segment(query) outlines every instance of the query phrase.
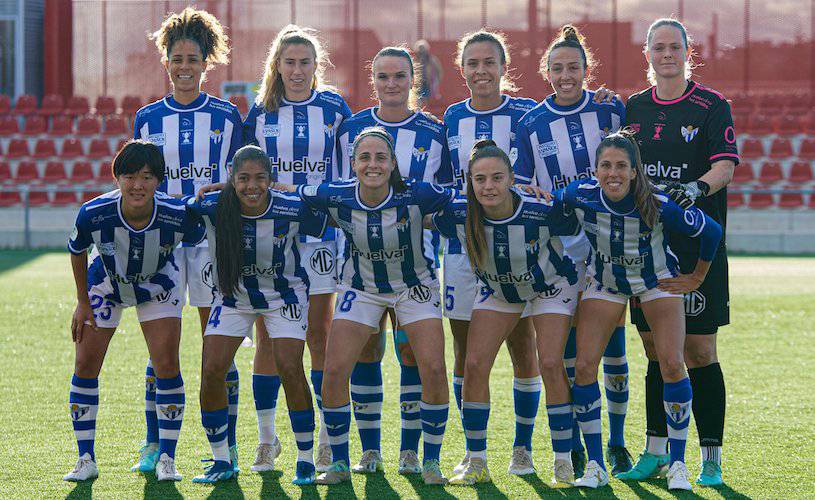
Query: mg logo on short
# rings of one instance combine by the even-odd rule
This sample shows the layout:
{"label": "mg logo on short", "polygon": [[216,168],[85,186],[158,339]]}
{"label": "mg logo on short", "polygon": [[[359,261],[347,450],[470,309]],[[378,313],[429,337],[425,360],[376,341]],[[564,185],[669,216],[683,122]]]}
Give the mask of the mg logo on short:
{"label": "mg logo on short", "polygon": [[326,248],[319,248],[314,252],[310,258],[310,265],[312,269],[315,272],[320,275],[326,275],[332,272],[335,266],[333,253]]}
{"label": "mg logo on short", "polygon": [[705,310],[706,304],[706,298],[702,293],[697,290],[694,290],[684,296],[685,314],[689,316],[697,316]]}
{"label": "mg logo on short", "polygon": [[298,304],[287,304],[281,308],[281,316],[285,319],[291,321],[300,321],[302,318],[302,307]]}
{"label": "mg logo on short", "polygon": [[213,277],[213,266],[211,262],[208,262],[203,268],[201,272],[201,278],[202,282],[211,288],[215,289],[215,285]]}
{"label": "mg logo on short", "polygon": [[432,294],[430,288],[424,285],[417,285],[410,289],[409,297],[413,300],[420,303],[424,303],[428,302],[431,298]]}

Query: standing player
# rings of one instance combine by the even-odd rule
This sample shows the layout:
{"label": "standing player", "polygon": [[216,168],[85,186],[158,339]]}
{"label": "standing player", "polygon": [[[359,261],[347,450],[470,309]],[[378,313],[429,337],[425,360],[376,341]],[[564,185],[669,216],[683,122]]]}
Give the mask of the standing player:
{"label": "standing player", "polygon": [[[226,180],[227,166],[242,141],[241,116],[233,104],[202,92],[201,87],[206,72],[215,65],[228,63],[228,40],[220,23],[208,12],[187,7],[181,13],[169,15],[153,35],[172,86],[172,94],[139,110],[134,121],[134,136],[156,144],[162,150],[167,172],[158,190],[174,196],[194,195],[201,186]],[[215,294],[211,263],[205,243],[195,246],[185,245],[175,253],[180,272],[180,295],[183,302],[188,289],[190,305],[197,307],[201,329],[203,333]],[[155,374],[153,365],[149,360],[146,371],[146,410],[147,436],[138,461],[131,470],[145,472],[153,470],[158,456],[158,441]],[[227,376],[230,387],[230,409],[229,442],[233,456],[233,463],[237,465],[237,452],[235,436],[238,396],[238,373],[234,364]]]}
{"label": "standing player", "polygon": [[260,317],[269,333],[277,368],[285,390],[289,415],[298,450],[294,485],[314,483],[313,445],[314,415],[311,395],[303,368],[303,353],[307,328],[308,294],[308,276],[301,265],[298,234],[321,235],[326,228],[327,216],[314,214],[298,197],[270,190],[272,165],[265,152],[256,146],[242,147],[236,154],[228,181],[222,192],[206,194],[201,201],[190,200],[189,209],[204,220],[210,242],[210,251],[220,294],[208,321],[203,345],[201,395],[202,422],[213,451],[214,462],[203,475],[194,478],[192,482],[213,483],[231,478],[235,472],[231,462],[225,430],[228,418],[227,393],[224,376],[243,338],[251,337],[252,326]]}
{"label": "standing player", "polygon": [[[630,297],[639,297],[648,320],[655,326],[655,350],[661,362],[662,375],[666,381],[662,396],[665,409],[663,417],[670,428],[670,468],[667,474],[669,489],[690,490],[684,456],[692,399],[692,391],[683,360],[685,333],[681,295],[697,288],[709,270],[721,236],[721,227],[697,208],[685,211],[661,192],[655,190],[645,174],[634,135],[626,131],[611,134],[602,140],[596,151],[596,179],[574,181],[556,196],[566,212],[574,212],[582,226],[592,247],[586,290],[582,294],[577,330],[577,355],[572,395],[578,421],[585,441],[589,459],[584,475],[575,481],[576,486],[595,488],[609,484],[603,460],[600,414],[601,402],[597,377],[598,365],[612,331]],[[690,274],[683,274],[664,233],[667,228],[700,240],[698,258]]]}
{"label": "standing player", "polygon": [[[618,130],[624,120],[625,109],[621,101],[595,102],[595,92],[586,89],[586,82],[590,80],[594,62],[591,51],[585,44],[584,37],[572,25],[564,25],[558,37],[553,40],[540,62],[540,74],[551,83],[554,93],[521,118],[516,134],[518,157],[515,168],[516,176],[521,183],[533,182],[549,192],[562,188],[577,179],[588,179],[594,176],[596,147],[607,134]],[[607,399],[610,434],[606,456],[614,475],[632,468],[630,455],[625,447],[624,426],[628,397],[628,368],[625,351],[625,316],[623,313],[603,356],[604,385]],[[563,237],[565,250],[575,263],[583,284],[590,245],[583,233],[575,237]],[[582,476],[586,461],[579,430],[575,428],[572,445],[572,461],[577,478]],[[576,329],[571,327],[564,357],[567,373],[572,383],[574,379],[575,345]]]}
{"label": "standing player", "polygon": [[[401,177],[416,181],[432,182],[444,186],[452,185],[452,174],[446,148],[443,124],[417,109],[416,78],[413,59],[407,49],[400,47],[385,47],[373,58],[371,79],[378,101],[378,106],[366,109],[343,122],[338,133],[339,140],[340,178],[347,179],[353,177],[350,159],[350,147],[359,133],[366,128],[374,126],[382,127],[394,138],[397,163]],[[383,470],[380,443],[381,410],[383,398],[381,362],[384,352],[384,340],[380,334],[371,337],[351,375],[351,395],[363,453],[359,463],[351,470],[362,473]],[[419,414],[421,383],[418,369],[410,351],[407,337],[403,329],[394,328],[394,344],[401,371],[400,382],[401,437],[399,472],[403,474],[422,472],[417,452],[422,429]],[[424,230],[424,241],[427,259],[435,263],[437,252],[432,231]]]}
{"label": "standing player", "polygon": [[[518,90],[507,74],[511,58],[503,34],[485,31],[464,35],[458,44],[457,62],[470,93],[470,98],[450,106],[444,114],[448,147],[459,190],[465,190],[468,176],[467,167],[472,146],[479,140],[491,139],[514,160],[516,153],[511,147],[517,124],[522,116],[536,105],[534,100],[506,95],[501,92]],[[516,421],[515,438],[509,469],[510,473],[522,475],[534,473],[531,451],[532,437],[542,384],[535,352],[534,331],[530,319],[523,319],[508,337],[506,342],[513,364],[514,378],[513,389]],[[456,238],[446,240],[444,260],[444,310],[449,320],[454,341],[453,387],[457,405],[461,413],[461,394],[466,357],[467,335],[473,303],[480,286],[461,242]],[[455,475],[466,469],[468,454],[454,470]]]}
{"label": "standing player", "polygon": [[[77,305],[72,319],[71,330],[76,349],[75,369],[71,382],[69,406],[80,457],[74,469],[62,479],[69,481],[89,480],[98,476],[94,446],[99,397],[98,377],[110,342],[126,307],[135,307],[155,370],[156,402],[159,412],[157,436],[159,458],[153,466],[158,480],[181,480],[173,461],[185,406],[185,391],[179,363],[179,348],[183,300],[174,252],[181,241],[195,245],[204,238],[203,227],[188,216],[183,202],[156,191],[165,174],[165,166],[160,149],[144,141],[131,141],[122,148],[114,159],[112,169],[118,188],[83,204],[77,216],[75,227],[68,243],[77,294]],[[95,256],[89,267],[87,250],[93,245],[96,249]]]}
{"label": "standing player", "polygon": [[[315,185],[331,179],[336,160],[336,133],[341,123],[352,114],[341,96],[326,85],[323,76],[328,59],[313,30],[291,25],[283,28],[271,44],[266,61],[257,100],[245,120],[245,137],[247,141],[256,141],[271,159],[274,180],[294,185]],[[332,227],[320,238],[302,235],[304,268],[310,274],[307,344],[311,355],[311,379],[317,402],[321,408],[321,394],[326,338],[331,323],[336,287],[336,257],[335,232]],[[274,434],[274,411],[279,385],[267,336],[261,331],[255,361],[253,381],[260,439],[253,471],[272,470],[274,458],[281,452],[279,442]],[[318,471],[325,471],[331,463],[330,450],[325,426],[321,424],[316,465]],[[259,331],[264,328],[258,323]]]}
{"label": "standing player", "polygon": [[[627,123],[634,129],[641,148],[645,171],[652,179],[680,183],[685,194],[696,199],[696,205],[721,225],[724,233],[726,222],[726,187],[739,160],[730,106],[721,94],[690,80],[692,50],[685,27],[676,19],[659,19],[649,27],[644,51],[649,65],[648,74],[652,87],[632,96],[628,102]],[[685,297],[685,318],[686,322],[685,359],[694,393],[693,412],[700,440],[702,467],[696,484],[711,486],[722,484],[721,457],[726,401],[723,375],[716,353],[717,328],[729,323],[728,267],[725,240],[724,236],[705,282]],[[632,301],[632,319],[640,332],[649,362],[646,383],[647,436],[645,449],[633,470],[619,477],[627,479],[643,479],[664,473],[667,459],[667,432],[660,398],[663,382],[654,346],[656,340],[637,303]],[[688,272],[697,260],[698,249],[684,234],[668,231],[670,246],[677,254],[682,272]]]}

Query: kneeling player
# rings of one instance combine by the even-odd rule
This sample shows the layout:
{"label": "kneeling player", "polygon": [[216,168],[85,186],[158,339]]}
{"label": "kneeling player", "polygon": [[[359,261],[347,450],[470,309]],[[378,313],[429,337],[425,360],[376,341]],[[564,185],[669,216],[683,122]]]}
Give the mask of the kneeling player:
{"label": "kneeling player", "polygon": [[[181,242],[197,244],[204,238],[203,227],[188,216],[183,201],[155,192],[164,177],[165,163],[159,147],[143,141],[131,141],[122,148],[113,161],[113,173],[119,188],[89,201],[81,207],[68,245],[77,292],[77,306],[72,318],[71,331],[76,347],[75,371],[71,383],[69,405],[80,457],[74,469],[62,479],[69,481],[78,481],[96,478],[98,473],[94,451],[95,427],[99,401],[98,377],[110,341],[120,321],[123,309],[134,305],[155,370],[156,402],[158,413],[159,452],[156,474],[158,480],[181,480],[173,462],[185,405],[184,387],[179,366],[179,349],[182,303],[177,286],[179,275],[172,250]],[[87,249],[95,245],[94,258],[89,267]]]}

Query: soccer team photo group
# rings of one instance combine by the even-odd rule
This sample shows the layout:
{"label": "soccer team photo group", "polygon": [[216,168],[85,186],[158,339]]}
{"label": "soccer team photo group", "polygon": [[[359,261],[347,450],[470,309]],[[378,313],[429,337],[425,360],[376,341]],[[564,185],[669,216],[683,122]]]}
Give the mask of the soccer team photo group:
{"label": "soccer team photo group", "polygon": [[[649,18],[640,51],[622,56],[645,62],[649,85],[633,93],[594,79],[599,64],[590,40],[573,24],[559,25],[541,45],[536,83],[548,96],[541,100],[526,98],[514,79],[510,37],[497,29],[473,29],[458,39],[455,53],[431,52],[426,42],[386,46],[354,68],[376,105],[352,110],[344,89],[328,82],[329,46],[318,29],[289,23],[270,40],[254,97],[245,112],[207,85],[207,72],[231,64],[231,25],[201,4],[167,13],[148,35],[166,72],[138,77],[169,82],[169,93],[126,117],[134,138],[120,143],[109,166],[114,188],[80,204],[67,243],[75,300],[59,311],[73,372],[63,392],[67,415],[54,416],[66,436],[48,446],[64,448],[72,428],[77,454],[65,467],[63,481],[100,486],[118,465],[95,445],[115,435],[101,415],[128,413],[116,422],[143,433],[143,444],[118,442],[133,475],[153,484],[196,483],[184,491],[202,498],[251,474],[323,497],[362,478],[405,476],[415,487],[408,496],[498,496],[505,480],[539,484],[538,495],[607,494],[654,496],[640,484],[666,493],[723,491],[733,462],[725,429],[726,381],[717,354],[717,340],[731,322],[727,237],[728,187],[741,161],[730,100],[693,74],[698,57],[690,28],[677,17]],[[143,400],[143,418],[109,396],[123,390],[106,382],[105,356],[115,355],[124,336],[146,344],[147,357],[128,360],[127,379],[144,379],[144,391],[121,395],[128,401]],[[440,58],[454,60],[457,71],[442,78],[460,81],[470,97],[446,101],[444,114],[431,112],[428,103],[442,100]],[[188,470],[177,457],[194,434],[210,444],[193,450],[206,467]],[[635,442],[625,441],[626,425],[646,430]],[[241,387],[256,411],[238,411]],[[181,362],[192,344],[199,367]],[[129,315],[135,316],[139,329],[120,332]],[[251,369],[237,360],[252,351]],[[639,361],[628,370],[632,347]],[[507,405],[515,419],[495,411]]]}

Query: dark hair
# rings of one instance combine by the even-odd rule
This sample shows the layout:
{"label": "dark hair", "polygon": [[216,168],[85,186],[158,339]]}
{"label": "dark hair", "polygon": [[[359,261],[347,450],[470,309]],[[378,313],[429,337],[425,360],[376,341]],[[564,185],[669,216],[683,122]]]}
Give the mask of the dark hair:
{"label": "dark hair", "polygon": [[570,24],[566,24],[561,29],[559,34],[550,44],[540,61],[539,71],[544,77],[549,69],[549,62],[552,52],[556,49],[564,47],[577,49],[580,52],[584,68],[587,71],[595,67],[595,61],[591,50],[587,47],[585,38],[576,27]]}
{"label": "dark hair", "polygon": [[214,64],[225,64],[229,61],[228,56],[230,49],[227,36],[222,26],[216,17],[208,12],[191,7],[187,7],[179,13],[171,13],[163,22],[160,28],[149,36],[155,43],[162,55],[162,60],[168,60],[174,44],[182,40],[191,40],[199,46],[203,58],[209,70]]}
{"label": "dark hair", "polygon": [[465,223],[466,243],[468,258],[473,269],[480,268],[487,245],[484,230],[484,220],[483,207],[477,199],[472,184],[472,166],[479,160],[486,158],[498,158],[505,165],[510,176],[513,175],[511,162],[507,154],[491,139],[483,139],[475,143],[471,152],[468,163],[468,179],[466,192],[467,200],[466,219]]}
{"label": "dark hair", "polygon": [[[661,18],[654,21],[649,27],[647,31],[645,44],[643,50],[644,53],[648,52],[655,30],[663,26],[671,26],[679,31],[683,41],[686,51],[689,51],[685,65],[685,79],[690,79],[692,76],[692,72],[696,65],[693,60],[693,56],[696,55],[693,46],[693,40],[690,38],[684,25],[681,21],[673,18]],[[651,63],[649,61],[647,72],[647,79],[652,85],[656,85],[656,74]]]}
{"label": "dark hair", "polygon": [[400,173],[397,161],[392,137],[383,127],[375,126],[364,128],[353,141],[351,156],[351,162],[355,161],[357,149],[362,140],[368,137],[375,137],[385,142],[388,148],[394,166],[389,178],[389,183],[395,192],[399,193],[407,190],[407,186]]}
{"label": "dark hair", "polygon": [[135,173],[141,170],[146,165],[152,174],[158,178],[159,182],[163,181],[165,177],[165,161],[162,153],[159,147],[145,140],[128,140],[117,153],[112,163],[112,171],[115,179],[122,175]]}
{"label": "dark hair", "polygon": [[501,79],[500,86],[501,91],[512,92],[518,91],[518,88],[509,72],[509,68],[511,60],[505,34],[498,32],[481,30],[479,31],[465,34],[459,41],[457,45],[456,63],[460,68],[464,68],[464,53],[467,47],[474,43],[483,42],[488,42],[493,44],[497,47],[500,57],[501,64],[505,66],[506,70]]}
{"label": "dark hair", "polygon": [[242,147],[235,153],[226,186],[220,194],[216,211],[215,239],[218,287],[223,295],[232,296],[238,289],[243,266],[243,223],[240,204],[234,185],[234,179],[237,174],[247,162],[254,162],[261,165],[271,178],[272,173],[270,159],[262,149],[254,145],[248,145]]}
{"label": "dark hair", "polygon": [[626,128],[610,134],[603,139],[597,147],[595,156],[598,164],[601,155],[607,148],[615,148],[623,150],[628,154],[630,164],[636,175],[629,189],[632,195],[643,222],[652,229],[659,220],[659,206],[653,195],[654,189],[642,166],[640,151],[635,138],[635,133],[632,129]]}
{"label": "dark hair", "polygon": [[417,74],[417,70],[416,65],[409,51],[406,47],[398,46],[388,46],[383,48],[375,55],[370,64],[371,68],[372,83],[375,83],[374,66],[378,58],[383,57],[398,57],[406,60],[410,71],[410,75],[413,80],[413,85],[410,91],[408,101],[408,108],[412,110],[416,110],[418,100],[417,93],[417,89],[420,88],[421,79]]}

